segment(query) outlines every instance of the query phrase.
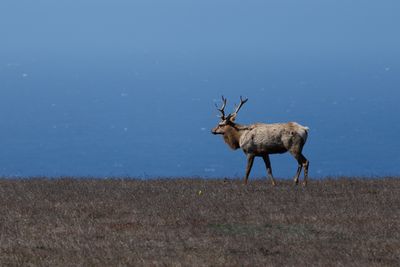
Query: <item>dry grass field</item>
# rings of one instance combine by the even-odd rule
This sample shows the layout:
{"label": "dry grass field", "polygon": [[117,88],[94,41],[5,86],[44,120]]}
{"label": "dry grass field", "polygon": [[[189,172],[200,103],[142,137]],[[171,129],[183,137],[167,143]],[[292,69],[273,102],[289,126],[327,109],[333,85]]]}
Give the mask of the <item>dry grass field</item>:
{"label": "dry grass field", "polygon": [[246,187],[240,180],[173,179],[152,180],[116,179],[0,179],[0,266],[235,266],[338,266],[400,266],[400,178],[370,179],[342,178],[311,181],[308,187],[295,186],[288,180],[280,180],[277,187],[272,187],[269,181],[252,179]]}

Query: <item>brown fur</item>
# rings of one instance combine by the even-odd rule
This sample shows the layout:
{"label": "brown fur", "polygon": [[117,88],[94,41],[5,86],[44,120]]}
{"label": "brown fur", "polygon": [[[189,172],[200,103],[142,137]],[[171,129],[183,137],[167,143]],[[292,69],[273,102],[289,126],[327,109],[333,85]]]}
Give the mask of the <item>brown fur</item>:
{"label": "brown fur", "polygon": [[240,148],[239,139],[240,141],[240,135],[241,137],[239,130],[231,126],[226,126],[226,130],[223,136],[225,143],[229,145],[229,147],[235,150]]}

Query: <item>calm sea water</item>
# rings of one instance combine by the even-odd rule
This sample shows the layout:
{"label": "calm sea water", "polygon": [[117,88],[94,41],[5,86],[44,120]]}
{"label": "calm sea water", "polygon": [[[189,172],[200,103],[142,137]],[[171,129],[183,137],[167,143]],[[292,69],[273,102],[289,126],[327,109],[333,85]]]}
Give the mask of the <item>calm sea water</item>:
{"label": "calm sea water", "polygon": [[[400,38],[397,33],[400,19],[396,11],[400,7],[397,1],[362,3],[343,1],[210,1],[111,1],[57,2],[45,0],[39,2],[25,1],[5,1],[0,4],[1,43],[0,50],[0,176],[14,177],[37,176],[156,177],[197,176],[202,177],[243,176],[247,159],[241,151],[231,151],[219,136],[210,135],[210,131],[218,122],[216,107],[222,94],[228,98],[228,111],[241,95],[250,98],[236,119],[240,123],[296,121],[311,128],[304,153],[310,161],[310,176],[315,177],[334,175],[352,175],[367,176],[400,174],[399,102],[400,96]],[[271,156],[273,170],[276,177],[292,177],[298,166],[289,154]],[[264,163],[257,159],[251,177],[265,175]]]}
{"label": "calm sea water", "polygon": [[[153,62],[144,60],[139,64],[102,63],[94,67],[81,62],[75,65],[57,66],[52,62],[32,62],[28,64],[11,63],[1,66],[0,118],[1,126],[0,175],[5,176],[131,176],[135,177],[196,176],[214,177],[243,175],[246,162],[244,154],[240,151],[231,151],[224,143],[221,137],[211,135],[210,130],[218,121],[215,103],[219,104],[220,95],[224,94],[228,99],[228,111],[238,100],[240,95],[248,97],[249,101],[242,109],[237,119],[239,123],[296,121],[311,128],[304,152],[311,162],[311,176],[346,175],[387,175],[400,173],[399,138],[399,68],[378,64],[360,67],[346,66],[334,69],[317,64],[305,70],[297,66],[287,67],[273,67],[257,62],[227,69],[215,62],[211,68],[198,68],[189,62],[187,66],[170,66],[170,62]],[[296,169],[296,163],[289,154],[271,156],[274,172],[277,177],[292,176]],[[265,173],[262,161],[257,160],[254,167],[253,176],[261,176]]]}

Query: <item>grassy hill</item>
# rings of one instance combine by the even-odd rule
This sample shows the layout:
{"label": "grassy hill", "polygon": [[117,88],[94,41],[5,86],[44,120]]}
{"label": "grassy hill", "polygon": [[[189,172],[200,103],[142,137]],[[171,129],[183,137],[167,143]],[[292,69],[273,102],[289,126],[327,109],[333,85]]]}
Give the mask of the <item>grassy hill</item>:
{"label": "grassy hill", "polygon": [[312,180],[308,187],[294,186],[290,180],[279,181],[278,186],[274,187],[266,180],[253,180],[245,187],[240,180],[172,179],[153,180],[115,179],[0,179],[0,265],[34,265],[105,266],[128,265],[187,265],[194,266],[223,265],[236,266],[295,265],[299,266],[316,265],[398,266],[400,262],[400,179],[394,178],[368,179],[344,178],[334,179]]}

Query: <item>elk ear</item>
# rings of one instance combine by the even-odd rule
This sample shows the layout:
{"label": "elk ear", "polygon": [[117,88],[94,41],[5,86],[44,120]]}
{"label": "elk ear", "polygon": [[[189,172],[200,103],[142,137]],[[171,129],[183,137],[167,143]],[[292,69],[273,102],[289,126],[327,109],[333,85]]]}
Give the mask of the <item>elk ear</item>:
{"label": "elk ear", "polygon": [[231,122],[234,122],[236,118],[236,115],[233,115],[229,118]]}

